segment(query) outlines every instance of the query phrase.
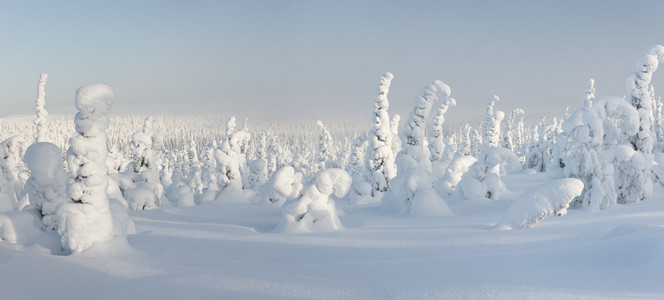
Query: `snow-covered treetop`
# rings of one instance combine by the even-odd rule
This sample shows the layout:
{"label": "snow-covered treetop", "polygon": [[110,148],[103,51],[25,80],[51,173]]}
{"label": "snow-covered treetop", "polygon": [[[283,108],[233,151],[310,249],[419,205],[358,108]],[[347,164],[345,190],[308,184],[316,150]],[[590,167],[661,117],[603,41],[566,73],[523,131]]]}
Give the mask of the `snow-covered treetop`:
{"label": "snow-covered treetop", "polygon": [[75,104],[78,110],[83,113],[106,112],[110,109],[113,102],[114,95],[112,90],[108,85],[102,84],[92,84],[81,87],[77,90],[75,98],[76,98]]}

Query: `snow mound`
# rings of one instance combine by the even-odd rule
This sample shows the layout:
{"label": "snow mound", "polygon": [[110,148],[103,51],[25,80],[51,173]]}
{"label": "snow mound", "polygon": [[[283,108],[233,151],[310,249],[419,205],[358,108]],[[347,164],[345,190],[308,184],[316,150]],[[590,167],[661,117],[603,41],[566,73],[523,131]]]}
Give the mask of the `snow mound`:
{"label": "snow mound", "polygon": [[541,220],[551,215],[560,216],[565,214],[570,203],[573,199],[581,194],[584,185],[580,180],[573,178],[564,178],[566,179],[551,180],[546,182],[527,191],[516,200],[508,210],[503,218],[495,227],[498,229],[532,228]]}
{"label": "snow mound", "polygon": [[42,232],[40,228],[41,227],[41,223],[38,212],[32,208],[27,210],[19,211],[13,211],[0,214],[0,241],[3,241],[11,243],[16,243],[25,245],[35,239]]}

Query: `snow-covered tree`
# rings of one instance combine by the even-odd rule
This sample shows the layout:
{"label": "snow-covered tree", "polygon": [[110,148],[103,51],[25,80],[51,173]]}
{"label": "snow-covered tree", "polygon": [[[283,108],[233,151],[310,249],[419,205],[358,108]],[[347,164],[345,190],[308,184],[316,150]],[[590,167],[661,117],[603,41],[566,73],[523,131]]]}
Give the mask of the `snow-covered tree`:
{"label": "snow-covered tree", "polygon": [[403,149],[398,153],[397,160],[398,172],[405,171],[411,168],[420,167],[424,168],[427,172],[431,172],[431,166],[430,153],[427,146],[426,133],[427,118],[433,105],[441,98],[445,99],[449,98],[450,93],[450,88],[443,82],[436,80],[424,88],[420,96],[417,97],[415,105],[402,131],[402,138]]}
{"label": "snow-covered tree", "polygon": [[654,88],[651,83],[653,73],[657,70],[659,62],[664,61],[664,46],[656,45],[647,51],[642,57],[637,60],[637,70],[627,78],[627,101],[633,105],[639,112],[639,132],[631,137],[630,141],[634,149],[641,152],[645,161],[642,178],[645,178],[639,190],[641,194],[638,200],[643,200],[652,196],[652,182],[649,178],[652,171],[653,153],[654,146],[656,142],[656,136],[653,129],[655,104],[654,101]]}
{"label": "snow-covered tree", "polygon": [[8,138],[0,143],[0,193],[6,194],[13,208],[17,208],[18,200],[20,197],[23,186],[22,182],[19,178],[20,168],[20,162],[22,143],[18,136],[15,136]]}
{"label": "snow-covered tree", "polygon": [[246,166],[245,146],[244,142],[250,134],[243,130],[235,131],[236,125],[234,117],[230,117],[227,124],[226,136],[219,149],[216,150],[214,155],[217,163],[217,169],[220,192],[216,199],[228,202],[247,202],[242,191],[244,184],[242,176],[242,171]]}
{"label": "snow-covered tree", "polygon": [[335,167],[334,163],[336,159],[334,152],[332,135],[330,133],[324,125],[322,121],[318,120],[316,123],[319,129],[318,141],[318,145],[316,154],[315,159],[314,171],[321,170],[330,167]]}
{"label": "snow-covered tree", "polygon": [[161,183],[159,173],[159,165],[155,151],[159,147],[161,147],[161,140],[160,136],[153,133],[153,124],[152,120],[149,116],[145,121],[141,130],[134,133],[129,144],[133,159],[127,167],[128,174],[131,178],[131,186],[125,186],[123,196],[129,203],[130,208],[134,210],[152,209],[160,207],[163,195],[164,189]]}
{"label": "snow-covered tree", "polygon": [[472,164],[466,173],[462,177],[455,191],[455,198],[467,199],[468,200],[487,199],[498,200],[502,194],[507,191],[500,177],[508,172],[520,169],[521,165],[519,160],[513,152],[505,148],[499,147],[493,147],[484,151],[478,156],[478,160]]}
{"label": "snow-covered tree", "polygon": [[436,80],[424,88],[420,96],[416,98],[415,105],[404,127],[402,134],[403,148],[397,156],[397,175],[390,183],[390,188],[384,196],[383,207],[390,211],[407,214],[413,216],[426,216],[451,214],[446,203],[434,192],[431,174],[431,165],[430,154],[425,137],[426,133],[427,118],[432,107],[439,99],[447,99],[450,95],[450,88],[441,81]]}
{"label": "snow-covered tree", "polygon": [[482,124],[482,139],[483,145],[482,150],[487,148],[498,147],[500,140],[500,124],[504,117],[504,113],[501,111],[494,111],[495,103],[499,100],[498,96],[494,95],[489,99],[485,114],[485,118]]}
{"label": "snow-covered tree", "polygon": [[604,135],[604,127],[598,115],[592,108],[594,96],[594,81],[590,79],[584,108],[576,111],[569,116],[563,123],[563,131],[558,137],[553,154],[554,158],[547,170],[550,177],[555,176],[554,174],[562,173],[562,177],[580,179],[584,185],[582,193],[570,204],[574,208],[587,207],[594,211],[607,208],[616,202],[613,174],[613,168],[608,160],[603,156],[602,147]]}
{"label": "snow-covered tree", "polygon": [[108,111],[113,103],[113,92],[109,86],[102,84],[91,84],[78,89],[76,93],[76,106],[79,112],[76,114],[75,121],[77,135],[71,141],[71,146],[67,152],[67,162],[71,176],[67,182],[67,191],[70,202],[59,205],[56,213],[59,221],[58,231],[60,235],[63,248],[76,253],[87,249],[97,242],[106,241],[118,236],[124,236],[129,229],[130,222],[123,207],[119,209],[109,201],[107,190],[109,179],[107,175],[106,160],[107,150],[106,146],[107,140],[106,130],[109,124]]}
{"label": "snow-covered tree", "polygon": [[319,171],[316,175],[315,181],[304,189],[302,196],[291,204],[284,207],[282,211],[282,216],[280,221],[275,230],[278,232],[314,232],[338,230],[343,228],[338,216],[335,203],[331,196],[333,195],[339,198],[343,197],[349,191],[352,181],[350,175],[342,169],[333,168],[330,168]]}
{"label": "snow-covered tree", "polygon": [[515,151],[521,146],[522,134],[519,130],[519,124],[517,124],[517,120],[520,116],[522,121],[523,116],[525,113],[524,109],[516,108],[511,112],[506,120],[503,124],[503,127],[501,131],[502,139],[501,146],[510,150]]}
{"label": "snow-covered tree", "polygon": [[389,181],[396,175],[395,154],[393,151],[391,122],[388,114],[389,104],[387,96],[389,92],[390,83],[393,78],[392,74],[388,72],[381,77],[378,89],[378,95],[374,104],[375,108],[373,114],[373,127],[369,134],[366,167],[368,171],[373,190],[379,192],[385,192],[389,187]]}
{"label": "snow-covered tree", "polygon": [[456,101],[452,98],[449,97],[441,100],[437,111],[432,121],[431,127],[431,131],[429,139],[429,149],[431,153],[431,160],[434,164],[439,161],[440,161],[446,144],[445,143],[443,131],[443,124],[445,120],[445,115],[450,106],[456,106]]}
{"label": "snow-covered tree", "polygon": [[45,88],[46,82],[48,75],[42,72],[38,85],[38,89],[36,103],[36,113],[37,117],[34,122],[36,126],[36,142],[47,142],[46,132],[47,120],[48,113],[45,108]]}
{"label": "snow-covered tree", "polygon": [[45,142],[38,142],[30,146],[26,151],[24,158],[26,164],[30,171],[30,176],[26,183],[24,191],[30,204],[41,214],[41,227],[45,230],[56,230],[58,226],[58,221],[55,214],[58,205],[67,201],[66,184],[68,177],[64,169],[64,165],[61,149],[51,143]]}

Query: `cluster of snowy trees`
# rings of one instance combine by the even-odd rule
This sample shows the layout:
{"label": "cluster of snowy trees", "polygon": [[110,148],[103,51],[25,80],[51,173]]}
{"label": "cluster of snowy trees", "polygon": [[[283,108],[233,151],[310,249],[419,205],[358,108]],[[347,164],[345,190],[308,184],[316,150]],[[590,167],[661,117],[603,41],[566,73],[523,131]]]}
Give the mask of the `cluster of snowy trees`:
{"label": "cluster of snowy trees", "polygon": [[[206,139],[195,138],[191,131],[172,128],[172,123],[154,117],[125,119],[112,123],[108,113],[113,101],[112,88],[102,84],[84,86],[76,92],[76,116],[73,131],[54,132],[44,106],[46,75],[40,77],[36,107],[35,134],[29,138],[14,135],[0,143],[0,213],[20,211],[35,215],[40,230],[55,230],[60,235],[63,248],[72,252],[84,251],[96,243],[131,233],[134,229],[128,214],[129,210],[157,209],[166,206],[190,206],[212,201],[227,203],[250,203],[280,207],[283,215],[275,230],[287,233],[342,229],[335,201],[345,201],[358,205],[374,204],[391,213],[416,217],[432,217],[453,214],[447,204],[461,201],[480,202],[500,199],[507,191],[500,177],[513,172],[546,172],[548,183],[524,194],[500,223],[501,227],[532,227],[545,216],[565,214],[567,208],[584,208],[593,211],[646,199],[652,195],[653,182],[664,182],[664,168],[657,163],[657,154],[664,150],[664,117],[662,101],[655,98],[651,77],[664,57],[664,46],[654,46],[637,63],[637,70],[629,76],[627,96],[623,98],[595,98],[594,80],[589,81],[584,106],[561,119],[543,120],[532,128],[524,123],[525,110],[516,107],[508,114],[498,110],[498,96],[490,96],[482,123],[452,131],[444,129],[445,114],[457,104],[448,85],[437,80],[426,86],[416,98],[413,110],[400,128],[400,115],[390,114],[388,95],[394,76],[388,72],[380,77],[371,120],[372,128],[351,134],[334,136],[326,123],[316,121],[316,133],[295,141],[268,130],[253,131],[245,118],[239,125],[235,117],[228,118],[225,126],[205,131]],[[10,241],[12,236],[7,218],[0,218],[0,238]]]}

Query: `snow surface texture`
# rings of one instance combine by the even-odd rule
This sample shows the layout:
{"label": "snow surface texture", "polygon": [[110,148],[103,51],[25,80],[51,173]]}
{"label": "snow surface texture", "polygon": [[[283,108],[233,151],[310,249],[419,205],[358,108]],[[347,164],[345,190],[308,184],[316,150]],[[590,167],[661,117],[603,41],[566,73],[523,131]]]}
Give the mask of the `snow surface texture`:
{"label": "snow surface texture", "polygon": [[501,222],[495,226],[499,229],[506,229],[531,228],[545,218],[552,215],[557,216],[561,216],[566,214],[570,203],[574,198],[582,194],[583,186],[583,182],[578,179],[572,178],[547,181],[540,185],[527,191],[516,200],[508,210]]}
{"label": "snow surface texture", "polygon": [[[137,234],[128,236],[126,242],[116,239],[75,256],[60,257],[60,240],[55,232],[43,232],[32,225],[35,217],[25,218],[34,235],[15,244],[0,243],[0,287],[3,299],[42,299],[46,294],[53,299],[80,298],[101,299],[367,299],[663,299],[664,293],[661,278],[664,267],[664,189],[657,187],[654,198],[635,205],[622,205],[594,214],[581,210],[569,210],[566,216],[542,219],[532,230],[491,230],[523,192],[543,183],[540,175],[508,174],[503,179],[508,189],[517,192],[515,196],[479,205],[468,206],[464,203],[450,203],[456,215],[428,219],[398,218],[384,215],[374,207],[360,207],[337,202],[347,214],[339,217],[346,230],[304,234],[280,234],[270,232],[281,218],[281,209],[269,206],[233,205],[213,202],[191,207],[171,207],[159,210],[133,211],[130,217],[136,222]],[[46,270],[54,270],[67,276],[56,276]]]}

